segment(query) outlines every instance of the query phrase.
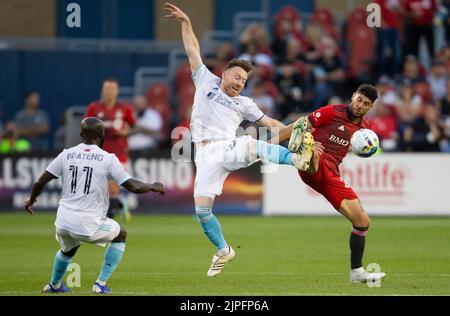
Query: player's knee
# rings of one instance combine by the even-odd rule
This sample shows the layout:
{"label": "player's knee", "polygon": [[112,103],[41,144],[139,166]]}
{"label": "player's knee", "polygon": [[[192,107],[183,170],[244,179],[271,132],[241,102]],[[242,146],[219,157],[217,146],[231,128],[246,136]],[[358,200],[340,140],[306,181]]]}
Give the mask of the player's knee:
{"label": "player's knee", "polygon": [[370,226],[370,220],[369,216],[365,213],[363,213],[364,215],[355,222],[357,223],[354,223],[354,226],[360,227],[366,229],[364,230],[368,230]]}
{"label": "player's knee", "polygon": [[66,252],[65,252],[61,250],[61,251],[63,254],[64,255],[68,257],[73,257],[76,253],[78,249],[81,246],[77,246],[75,247],[70,250]]}
{"label": "player's knee", "polygon": [[365,228],[366,226],[367,228],[368,229],[369,229],[371,222],[369,216],[366,216]]}
{"label": "player's knee", "polygon": [[201,206],[197,206],[195,210],[196,210],[196,214],[197,218],[200,222],[205,223],[209,221],[212,217],[213,216],[211,208],[207,206],[203,207]]}
{"label": "player's knee", "polygon": [[127,235],[127,231],[122,228],[121,229],[117,237],[113,240],[111,241],[114,242],[125,242]]}

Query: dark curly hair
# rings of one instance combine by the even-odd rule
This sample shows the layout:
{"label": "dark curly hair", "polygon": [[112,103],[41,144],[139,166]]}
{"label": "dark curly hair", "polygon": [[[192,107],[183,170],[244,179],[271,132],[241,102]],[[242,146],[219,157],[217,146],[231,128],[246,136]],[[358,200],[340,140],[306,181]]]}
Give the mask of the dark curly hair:
{"label": "dark curly hair", "polygon": [[377,90],[373,85],[367,84],[361,84],[358,88],[356,92],[361,94],[368,98],[372,103],[378,98],[378,94]]}

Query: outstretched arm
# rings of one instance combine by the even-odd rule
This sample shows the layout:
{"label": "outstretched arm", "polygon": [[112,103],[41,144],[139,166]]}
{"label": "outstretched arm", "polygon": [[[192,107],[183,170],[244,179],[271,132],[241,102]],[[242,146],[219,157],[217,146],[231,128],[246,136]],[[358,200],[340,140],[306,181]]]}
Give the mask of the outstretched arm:
{"label": "outstretched arm", "polygon": [[200,46],[198,41],[195,35],[192,27],[191,22],[187,14],[182,11],[181,9],[170,3],[164,3],[164,9],[166,12],[165,18],[176,18],[181,24],[182,36],[183,42],[187,56],[189,61],[192,74],[196,71],[199,66],[203,63],[201,57],[200,50]]}
{"label": "outstretched arm", "polygon": [[150,192],[155,192],[159,195],[163,195],[165,192],[162,184],[158,182],[151,184],[150,184],[133,179],[130,179],[125,182],[122,185],[124,188],[133,193],[140,194]]}
{"label": "outstretched arm", "polygon": [[268,127],[266,128],[276,127],[280,129],[282,129],[286,127],[283,123],[277,120],[266,115],[264,115],[258,122],[257,120],[257,124],[261,126]]}
{"label": "outstretched arm", "polygon": [[45,171],[38,180],[34,183],[30,197],[25,201],[25,208],[32,216],[34,212],[32,208],[37,199],[37,198],[41,193],[46,184],[52,180],[58,178],[54,176],[54,175],[47,171]]}
{"label": "outstretched arm", "polygon": [[285,141],[289,140],[292,130],[293,123],[289,125],[282,129],[281,130],[279,134],[271,138],[268,142],[273,144],[277,144],[282,143]]}

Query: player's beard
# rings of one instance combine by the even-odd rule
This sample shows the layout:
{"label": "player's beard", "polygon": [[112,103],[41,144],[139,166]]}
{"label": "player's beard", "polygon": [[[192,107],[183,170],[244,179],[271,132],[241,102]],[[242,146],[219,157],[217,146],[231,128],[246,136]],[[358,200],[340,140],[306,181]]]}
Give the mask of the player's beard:
{"label": "player's beard", "polygon": [[351,115],[355,118],[360,118],[364,115],[360,112],[355,112],[353,104],[351,104],[350,107],[350,111]]}

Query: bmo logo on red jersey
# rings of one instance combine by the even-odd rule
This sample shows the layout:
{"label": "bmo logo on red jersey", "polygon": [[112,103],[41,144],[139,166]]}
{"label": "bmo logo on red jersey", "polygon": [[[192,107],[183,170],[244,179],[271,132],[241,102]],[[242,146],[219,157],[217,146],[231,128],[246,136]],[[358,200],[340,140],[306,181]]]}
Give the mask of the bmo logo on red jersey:
{"label": "bmo logo on red jersey", "polygon": [[349,141],[342,138],[336,136],[332,134],[329,138],[329,140],[333,142],[343,146],[347,146],[349,145]]}

